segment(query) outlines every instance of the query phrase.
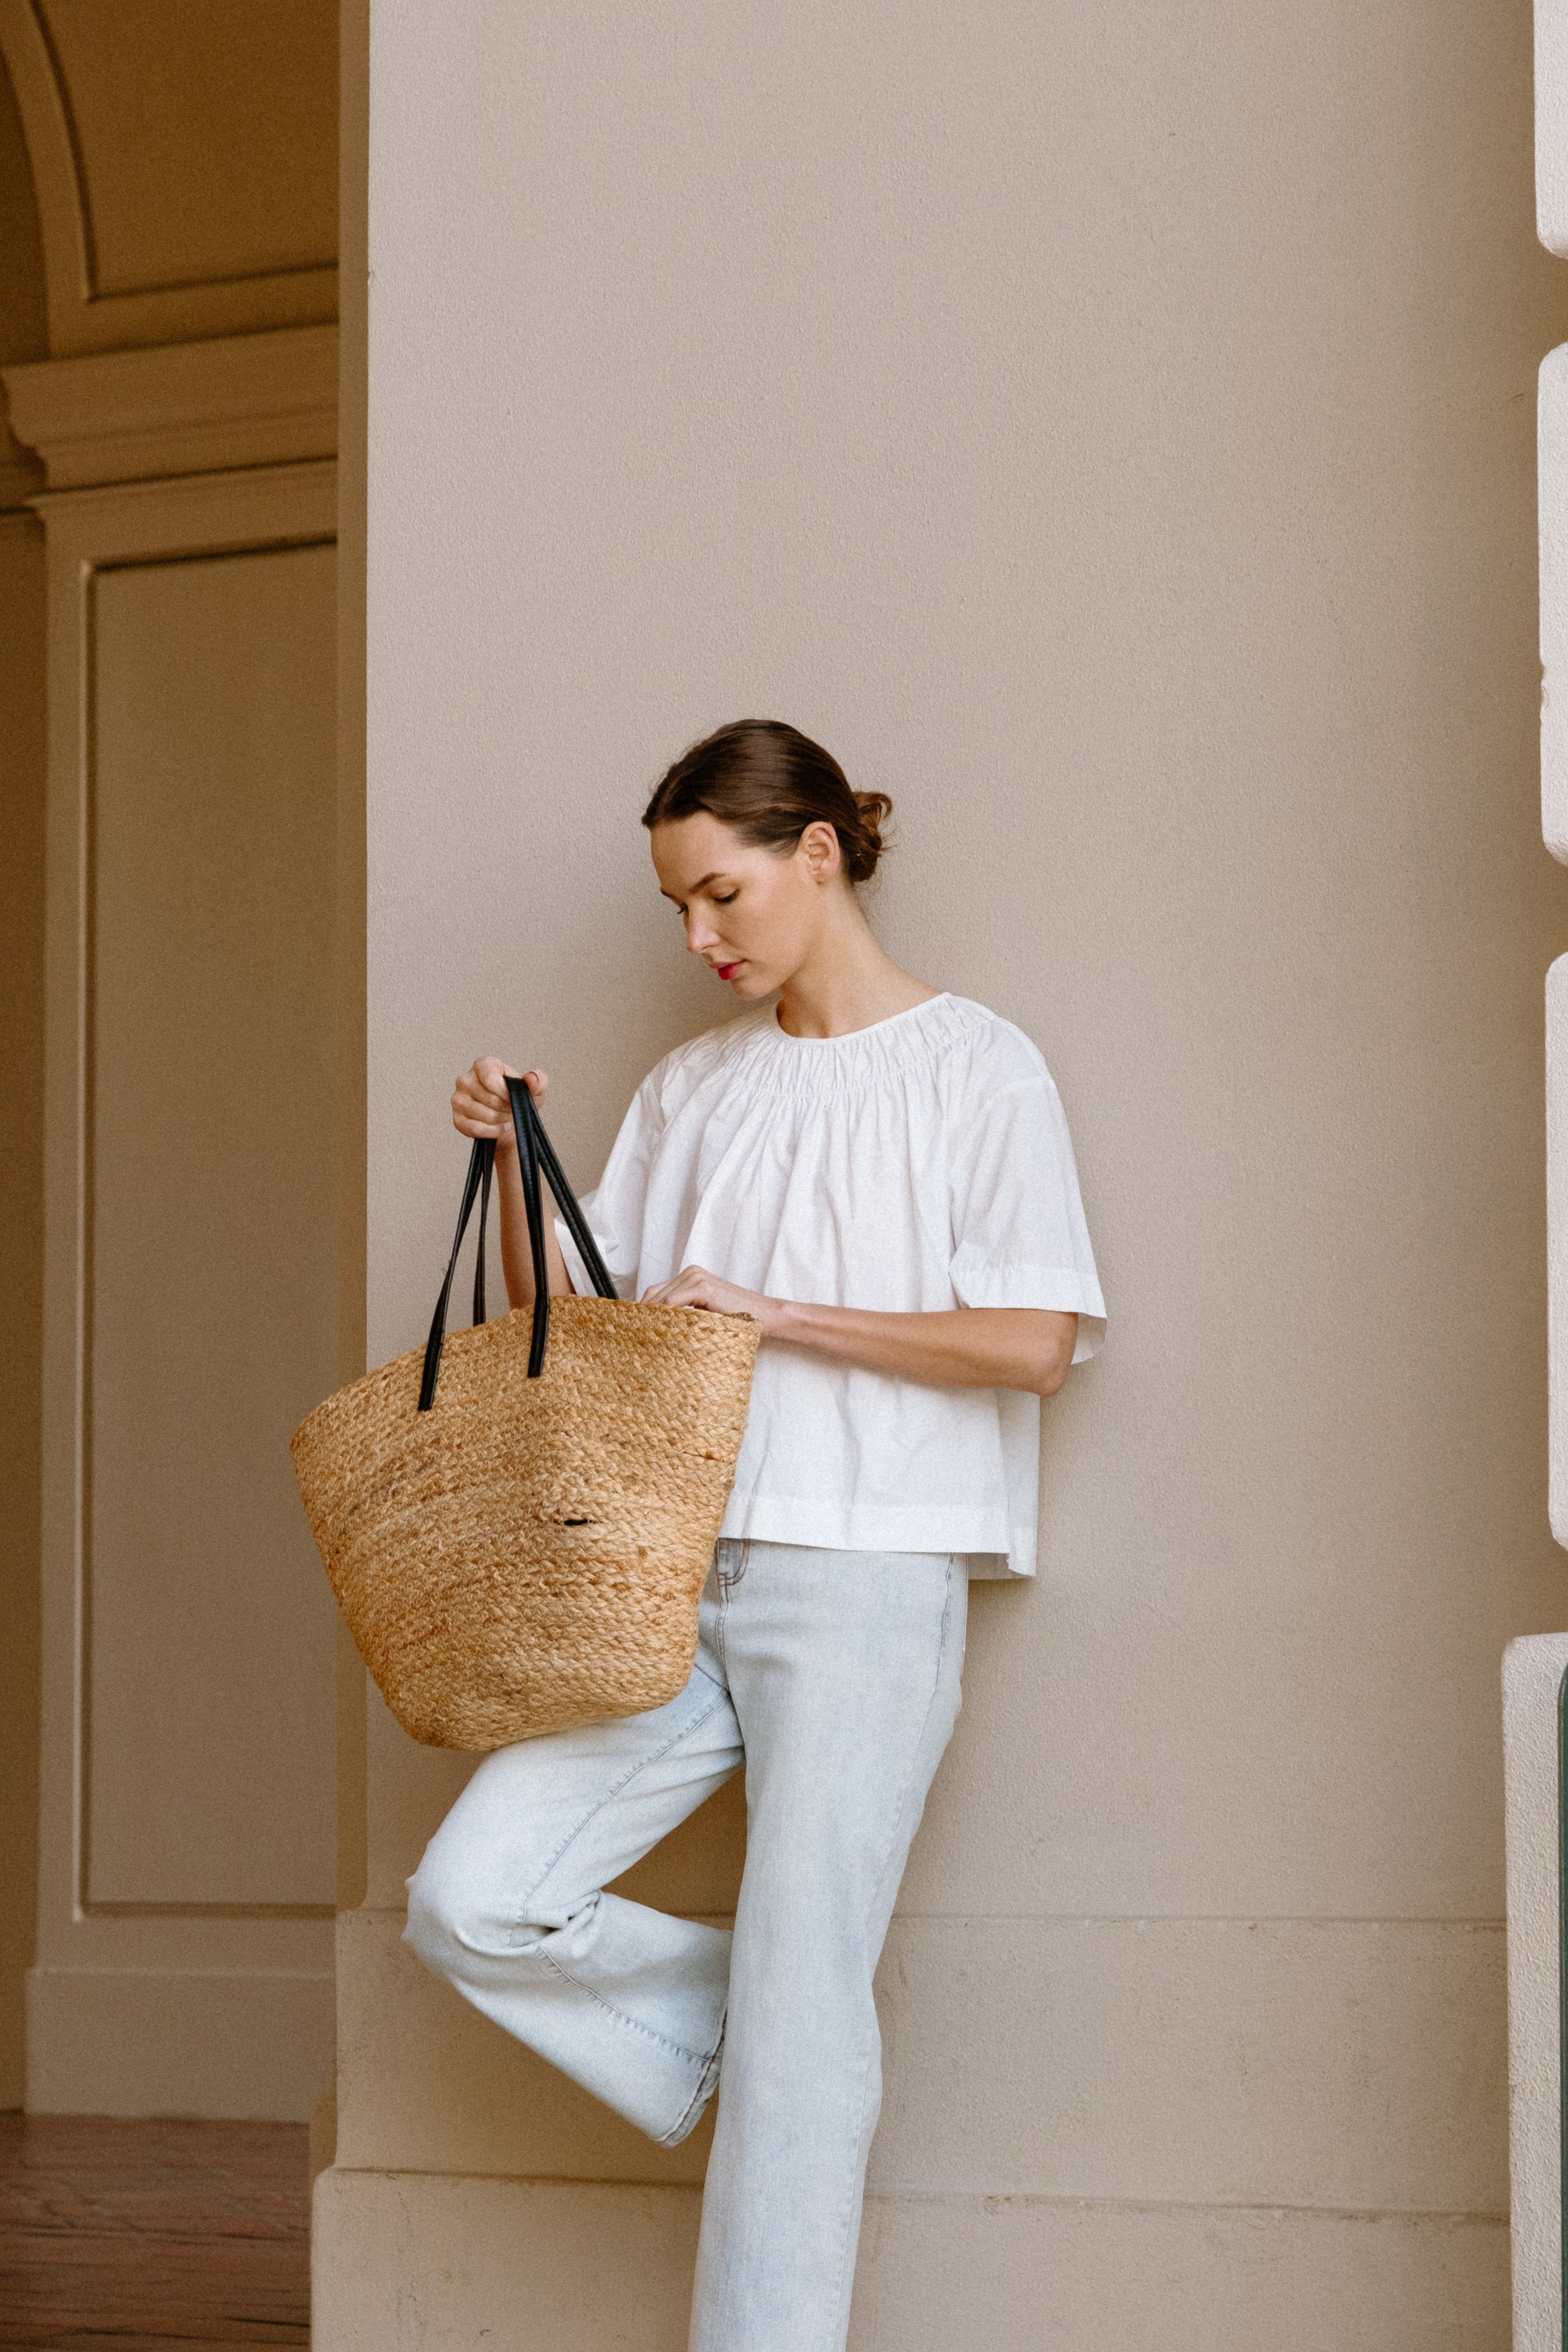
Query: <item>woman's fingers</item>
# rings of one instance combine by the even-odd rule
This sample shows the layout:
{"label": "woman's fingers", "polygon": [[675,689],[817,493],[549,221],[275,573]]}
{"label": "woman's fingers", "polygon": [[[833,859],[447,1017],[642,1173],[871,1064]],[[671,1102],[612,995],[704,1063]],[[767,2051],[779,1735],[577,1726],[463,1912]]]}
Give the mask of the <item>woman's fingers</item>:
{"label": "woman's fingers", "polygon": [[668,1304],[674,1306],[705,1304],[717,1286],[717,1279],[700,1266],[689,1266],[665,1282],[649,1287],[643,1295],[643,1303]]}
{"label": "woman's fingers", "polygon": [[494,1136],[499,1133],[507,1110],[506,1103],[497,1104],[494,1098],[479,1092],[470,1082],[459,1079],[450,1098],[454,1124],[463,1132],[472,1135]]}
{"label": "woman's fingers", "polygon": [[507,1100],[506,1079],[522,1076],[536,1098],[542,1097],[548,1087],[547,1074],[536,1069],[520,1071],[495,1056],[482,1056],[476,1061],[470,1073],[465,1074],[484,1093],[504,1105]]}
{"label": "woman's fingers", "polygon": [[496,1056],[479,1057],[459,1083],[489,1108],[504,1112],[508,1101],[506,1077],[521,1075]]}
{"label": "woman's fingers", "polygon": [[648,1287],[643,1294],[643,1302],[721,1313],[752,1316],[770,1335],[776,1319],[773,1311],[777,1304],[763,1293],[752,1291],[716,1276],[700,1265],[689,1265],[667,1281]]}
{"label": "woman's fingers", "polygon": [[512,1133],[507,1078],[521,1076],[536,1100],[542,1100],[548,1087],[547,1074],[537,1070],[520,1072],[496,1056],[481,1056],[456,1080],[450,1102],[454,1126],[466,1136],[497,1139],[504,1145]]}

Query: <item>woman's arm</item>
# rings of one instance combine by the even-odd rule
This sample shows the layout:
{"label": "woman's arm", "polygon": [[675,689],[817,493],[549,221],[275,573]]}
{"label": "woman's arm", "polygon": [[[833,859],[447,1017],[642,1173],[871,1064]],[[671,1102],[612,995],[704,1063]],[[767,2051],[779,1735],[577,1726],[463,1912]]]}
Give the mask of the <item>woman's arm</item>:
{"label": "woman's arm", "polygon": [[[501,1260],[509,1303],[513,1308],[533,1305],[535,1289],[525,1202],[505,1078],[522,1075],[535,1101],[542,1101],[549,1082],[545,1074],[536,1071],[519,1073],[494,1056],[483,1056],[457,1081],[452,1098],[453,1125],[466,1136],[492,1138],[496,1142],[495,1181],[499,1206]],[[572,1295],[574,1288],[562,1254],[546,1191],[545,1244],[551,1297]]]}
{"label": "woman's arm", "polygon": [[1071,1364],[1078,1334],[1078,1314],[1039,1309],[979,1307],[931,1312],[879,1312],[773,1299],[731,1284],[694,1266],[644,1294],[649,1302],[753,1315],[764,1338],[799,1345],[837,1360],[940,1387],[1007,1388],[1048,1396],[1059,1390]]}

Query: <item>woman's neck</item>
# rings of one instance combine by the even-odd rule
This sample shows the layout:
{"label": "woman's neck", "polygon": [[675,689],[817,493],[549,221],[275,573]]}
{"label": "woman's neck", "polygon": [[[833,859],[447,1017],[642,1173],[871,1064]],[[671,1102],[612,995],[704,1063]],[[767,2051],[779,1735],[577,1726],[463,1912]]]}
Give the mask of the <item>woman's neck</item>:
{"label": "woman's neck", "polygon": [[778,1023],[789,1035],[805,1038],[833,1038],[863,1029],[930,1001],[942,992],[900,969],[879,944],[856,908],[856,922],[816,950],[781,989],[777,1011]]}

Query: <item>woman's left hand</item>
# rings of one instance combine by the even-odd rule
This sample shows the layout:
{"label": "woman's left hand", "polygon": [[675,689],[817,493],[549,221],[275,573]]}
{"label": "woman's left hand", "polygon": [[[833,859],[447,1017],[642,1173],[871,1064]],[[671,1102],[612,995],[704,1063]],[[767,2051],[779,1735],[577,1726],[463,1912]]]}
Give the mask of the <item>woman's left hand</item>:
{"label": "woman's left hand", "polygon": [[671,1280],[649,1287],[643,1295],[643,1302],[751,1316],[758,1322],[763,1338],[770,1337],[780,1318],[781,1302],[721,1278],[700,1266],[688,1266]]}

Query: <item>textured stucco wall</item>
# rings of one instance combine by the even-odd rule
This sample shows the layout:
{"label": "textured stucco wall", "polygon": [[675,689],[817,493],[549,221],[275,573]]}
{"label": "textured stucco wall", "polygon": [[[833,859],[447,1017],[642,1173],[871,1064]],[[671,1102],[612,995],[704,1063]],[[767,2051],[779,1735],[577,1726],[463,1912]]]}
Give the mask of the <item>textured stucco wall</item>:
{"label": "textured stucco wall", "polygon": [[[485,1047],[544,1063],[568,1164],[591,1180],[633,1085],[661,1049],[725,1012],[655,896],[636,814],[659,767],[698,731],[748,709],[791,717],[899,803],[900,845],[875,904],[888,942],[922,975],[994,1003],[1039,1039],[1067,1095],[1113,1318],[1109,1350],[1048,1409],[1040,1583],[977,1593],[964,1717],[910,1868],[883,1977],[890,2058],[855,2340],[911,2352],[967,2325],[1006,2347],[1500,2347],[1508,2338],[1499,1652],[1562,1615],[1562,1569],[1546,1528],[1541,974],[1562,941],[1564,889],[1538,840],[1531,384],[1566,306],[1531,225],[1529,10],[1016,6],[520,11],[486,0],[455,16],[390,4],[373,20],[369,463],[369,1355],[375,1361],[422,1335],[463,1165],[443,1108],[454,1071]],[[656,2156],[486,2032],[396,1948],[401,1880],[466,1767],[415,1750],[371,1708],[368,1901],[342,1931],[340,2163],[321,2191],[323,2344],[402,2341],[351,2281],[373,2266],[418,2342],[550,2342],[679,2344],[683,2270],[608,2260],[595,2285],[571,2251],[589,2226],[633,2246],[692,2196],[703,2144]],[[695,1909],[723,1909],[740,1850],[732,1801],[647,1868],[643,1883]]]}

